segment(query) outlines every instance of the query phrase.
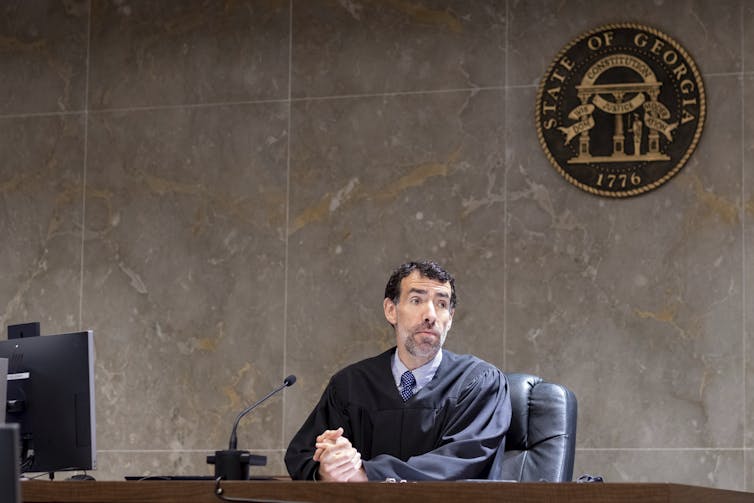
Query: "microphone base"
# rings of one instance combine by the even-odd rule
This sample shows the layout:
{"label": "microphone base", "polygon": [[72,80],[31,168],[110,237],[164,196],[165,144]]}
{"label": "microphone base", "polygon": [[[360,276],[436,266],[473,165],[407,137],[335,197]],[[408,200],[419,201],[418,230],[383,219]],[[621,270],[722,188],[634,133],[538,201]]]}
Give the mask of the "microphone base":
{"label": "microphone base", "polygon": [[256,466],[265,466],[267,461],[267,456],[253,455],[244,450],[222,450],[220,451],[215,451],[215,455],[207,456],[207,463],[215,465],[215,478],[220,478],[224,480],[249,480],[249,468],[251,465]]}

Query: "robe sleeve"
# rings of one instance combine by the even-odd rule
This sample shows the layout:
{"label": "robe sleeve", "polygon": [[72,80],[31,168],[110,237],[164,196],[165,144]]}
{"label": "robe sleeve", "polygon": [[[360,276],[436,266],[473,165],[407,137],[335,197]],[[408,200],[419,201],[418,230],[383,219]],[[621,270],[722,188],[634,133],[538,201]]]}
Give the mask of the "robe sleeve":
{"label": "robe sleeve", "polygon": [[[331,381],[316,406],[300,429],[291,441],[285,455],[285,463],[292,480],[314,480],[314,476],[320,464],[312,459],[315,451],[315,438],[333,425],[342,425],[346,427],[349,423],[347,418],[336,404],[335,395],[335,388]],[[350,435],[350,431],[346,430],[346,436]]]}
{"label": "robe sleeve", "polygon": [[362,462],[369,480],[380,481],[389,478],[412,481],[425,480],[453,480],[486,478],[496,453],[502,446],[510,423],[511,408],[506,377],[497,369],[485,364],[485,368],[462,386],[453,407],[449,412],[437,448],[404,461],[392,456],[383,454]]}

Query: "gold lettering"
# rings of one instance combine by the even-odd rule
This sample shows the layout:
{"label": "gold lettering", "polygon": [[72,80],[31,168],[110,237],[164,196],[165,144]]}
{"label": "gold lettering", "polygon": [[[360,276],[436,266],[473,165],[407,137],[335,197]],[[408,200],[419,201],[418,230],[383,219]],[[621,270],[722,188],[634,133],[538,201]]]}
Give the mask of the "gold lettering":
{"label": "gold lettering", "polygon": [[682,100],[682,107],[685,107],[689,105],[693,105],[697,104],[697,102],[696,98],[692,98],[694,99],[686,99]]}
{"label": "gold lettering", "polygon": [[560,65],[564,67],[566,70],[571,71],[574,67],[574,63],[571,61],[566,58],[568,57],[564,57],[559,61]]}
{"label": "gold lettering", "polygon": [[677,53],[674,52],[676,51],[668,50],[663,55],[663,61],[667,64],[672,66],[673,65],[677,62],[678,58]]}
{"label": "gold lettering", "polygon": [[677,80],[680,80],[682,76],[686,74],[687,72],[687,68],[684,63],[681,63],[681,64],[674,69],[673,68],[673,73],[674,73]]}
{"label": "gold lettering", "polygon": [[575,133],[581,133],[588,130],[592,128],[593,124],[593,121],[591,121],[587,119],[588,120],[582,120],[582,121],[575,124],[574,124],[572,128]]}
{"label": "gold lettering", "polygon": [[688,94],[692,92],[695,88],[694,82],[688,79],[684,79],[680,84],[680,88],[682,93],[684,94]]}
{"label": "gold lettering", "polygon": [[637,33],[634,39],[634,44],[638,47],[645,47],[647,44],[648,38],[646,34],[642,32],[638,32],[640,33]]}
{"label": "gold lettering", "polygon": [[557,123],[556,119],[552,118],[548,118],[544,123],[544,129],[548,130],[552,128],[557,125]]}
{"label": "gold lettering", "polygon": [[688,111],[685,107],[698,104],[696,98],[691,99],[686,99],[682,100],[682,114],[681,125],[691,121],[695,119],[695,116]]}
{"label": "gold lettering", "polygon": [[612,45],[613,36],[613,32],[604,32],[601,39],[599,35],[596,35],[590,37],[587,43],[588,47],[592,50],[596,50],[602,47],[602,45],[608,46]]}
{"label": "gold lettering", "polygon": [[564,82],[565,78],[565,76],[560,75],[556,72],[553,72],[551,76],[551,78],[553,78],[560,81],[560,82]]}
{"label": "gold lettering", "polygon": [[684,124],[691,121],[695,119],[695,116],[688,112],[688,111],[684,109],[682,113],[681,124]]}
{"label": "gold lettering", "polygon": [[556,111],[556,109],[555,105],[547,105],[547,104],[543,102],[543,113],[554,112]]}
{"label": "gold lettering", "polygon": [[550,88],[547,90],[547,94],[551,96],[554,100],[557,100],[558,98],[559,93],[561,89],[560,87],[555,87],[557,88]]}
{"label": "gold lettering", "polygon": [[656,38],[650,50],[650,52],[651,52],[657,55],[660,55],[660,51],[664,45],[665,44],[661,41],[657,39]]}

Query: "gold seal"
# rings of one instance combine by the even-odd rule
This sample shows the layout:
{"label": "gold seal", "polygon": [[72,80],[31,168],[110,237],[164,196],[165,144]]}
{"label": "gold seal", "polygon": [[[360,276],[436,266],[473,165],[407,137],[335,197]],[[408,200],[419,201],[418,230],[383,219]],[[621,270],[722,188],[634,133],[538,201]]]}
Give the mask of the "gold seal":
{"label": "gold seal", "polygon": [[603,26],[583,34],[566,46],[555,58],[541,82],[536,101],[536,122],[539,141],[553,167],[570,183],[592,194],[611,197],[629,197],[651,191],[669,180],[684,166],[697,145],[703,129],[706,103],[702,79],[694,61],[677,42],[654,28],[624,23]]}

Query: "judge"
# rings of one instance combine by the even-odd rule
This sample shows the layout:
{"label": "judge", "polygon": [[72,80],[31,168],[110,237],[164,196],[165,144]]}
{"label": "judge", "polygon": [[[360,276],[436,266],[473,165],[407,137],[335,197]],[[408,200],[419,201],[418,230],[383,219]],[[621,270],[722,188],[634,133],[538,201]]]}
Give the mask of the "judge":
{"label": "judge", "polygon": [[494,456],[502,445],[510,422],[511,410],[506,377],[494,366],[474,356],[456,354],[442,348],[455,313],[456,297],[454,278],[435,262],[410,262],[396,269],[387,283],[383,305],[384,315],[395,331],[396,346],[381,354],[346,367],[332,377],[319,402],[290,443],[285,456],[286,467],[293,479],[333,481],[440,480],[487,478]]}

